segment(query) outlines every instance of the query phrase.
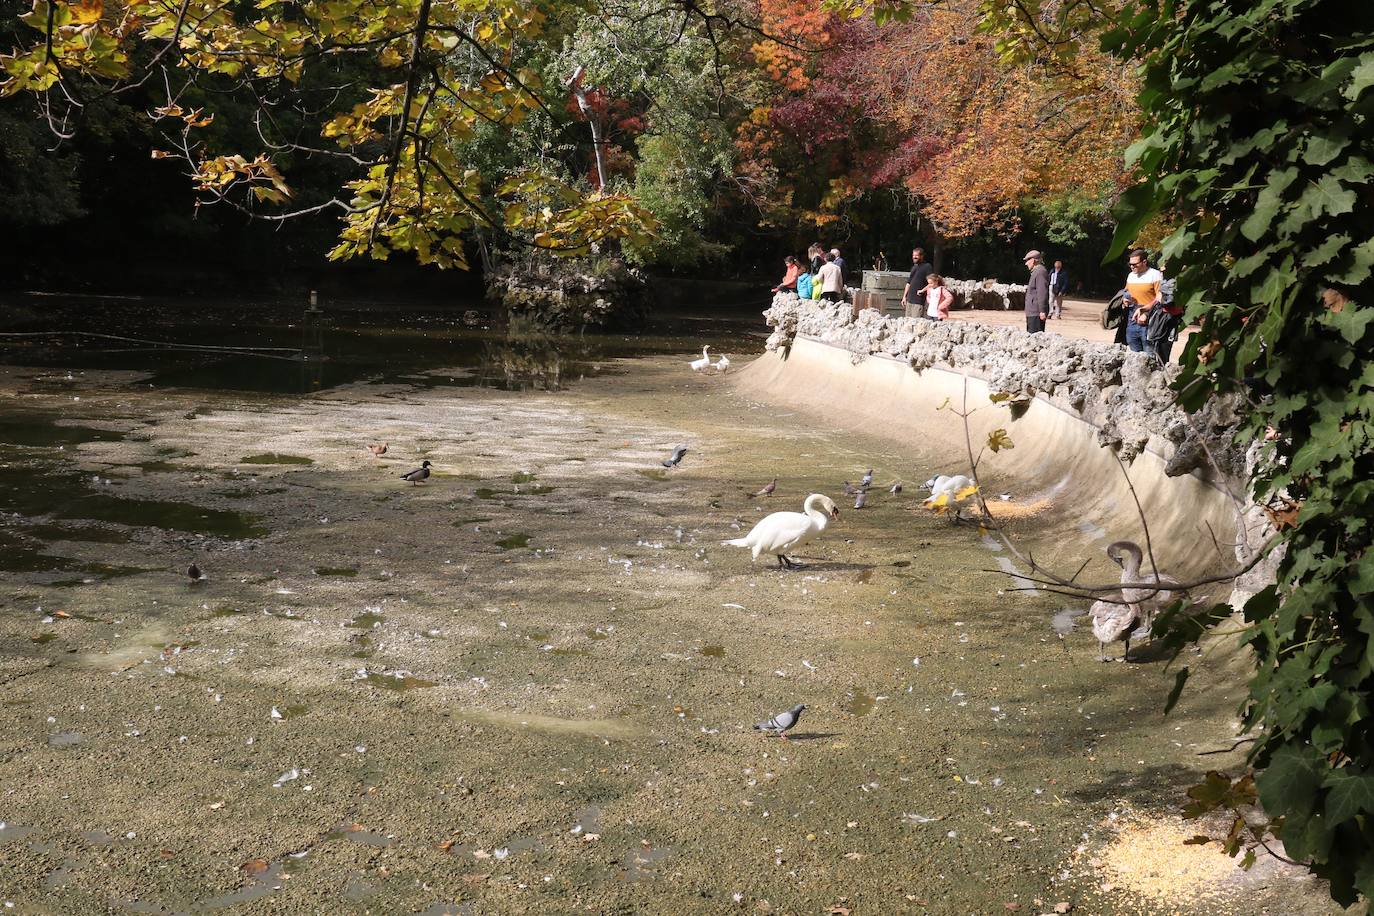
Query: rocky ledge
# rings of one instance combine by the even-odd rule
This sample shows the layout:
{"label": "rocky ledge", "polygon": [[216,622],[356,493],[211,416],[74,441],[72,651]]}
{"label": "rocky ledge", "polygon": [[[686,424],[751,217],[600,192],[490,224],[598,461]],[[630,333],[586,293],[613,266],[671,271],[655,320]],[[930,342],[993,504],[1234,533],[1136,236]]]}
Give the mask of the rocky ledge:
{"label": "rocky ledge", "polygon": [[1227,477],[1232,481],[1247,480],[1247,451],[1232,442],[1240,421],[1235,399],[1216,399],[1192,415],[1178,407],[1169,385],[1177,367],[1157,368],[1144,354],[1132,353],[1115,345],[961,321],[933,322],[917,318],[887,317],[873,309],[854,314],[850,305],[800,301],[794,294],[778,294],[763,317],[774,330],[767,343],[768,350],[786,349],[797,334],[849,350],[855,362],[876,355],[907,361],[916,372],[935,366],[983,379],[993,391],[1005,392],[1020,400],[1040,396],[1096,427],[1099,441],[1130,463],[1154,437],[1173,446],[1165,471],[1172,477],[1194,472],[1205,478]]}

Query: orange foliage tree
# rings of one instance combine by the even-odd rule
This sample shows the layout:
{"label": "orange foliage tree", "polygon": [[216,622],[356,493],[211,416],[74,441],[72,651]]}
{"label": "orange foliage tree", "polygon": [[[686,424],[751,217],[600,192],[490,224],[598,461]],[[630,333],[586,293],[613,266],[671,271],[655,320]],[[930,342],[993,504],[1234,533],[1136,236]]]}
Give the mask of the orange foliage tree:
{"label": "orange foliage tree", "polygon": [[766,220],[781,224],[787,215],[801,225],[823,225],[870,192],[893,189],[906,193],[941,237],[957,239],[988,229],[1015,232],[1026,204],[1072,199],[1104,213],[1127,183],[1121,153],[1139,131],[1134,71],[1083,41],[1072,56],[1013,57],[1006,53],[1006,34],[989,28],[978,0],[951,0],[881,26],[870,18],[818,18],[815,9],[789,0],[764,0],[760,11],[788,35],[804,35],[817,43],[815,52],[756,44],[763,79],[760,101],[738,132],[742,166],[767,192]]}

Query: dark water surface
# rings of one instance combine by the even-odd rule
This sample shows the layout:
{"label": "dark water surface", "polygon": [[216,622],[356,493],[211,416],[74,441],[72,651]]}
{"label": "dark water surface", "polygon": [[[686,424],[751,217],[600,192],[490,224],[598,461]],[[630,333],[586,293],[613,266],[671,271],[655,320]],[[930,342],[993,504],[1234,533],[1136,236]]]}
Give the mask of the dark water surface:
{"label": "dark water surface", "polygon": [[[259,538],[269,531],[255,515],[175,500],[137,498],[123,491],[124,468],[115,469],[112,479],[76,470],[79,446],[125,440],[124,431],[105,428],[103,411],[86,412],[79,402],[85,370],[120,370],[138,373],[127,382],[132,410],[162,387],[232,393],[250,406],[257,397],[266,411],[283,395],[300,395],[361,381],[429,388],[455,386],[534,392],[563,389],[585,378],[626,373],[623,359],[666,354],[699,355],[703,341],[721,353],[737,356],[761,351],[765,333],[758,313],[766,306],[766,293],[756,303],[694,314],[663,314],[636,333],[555,334],[527,325],[510,325],[482,302],[458,302],[445,307],[369,302],[323,303],[309,313],[303,303],[170,300],[30,295],[0,299],[0,365],[54,369],[20,388],[36,394],[73,394],[71,407],[58,411],[27,406],[23,398],[0,405],[0,570],[46,585],[75,585],[146,571],[140,568],[93,563],[64,556],[64,543],[124,543],[141,531],[232,540]],[[160,449],[160,459],[127,466],[143,474],[195,471],[176,460],[192,456],[176,449]],[[309,465],[310,458],[263,451],[241,457],[241,465]],[[536,493],[549,490],[516,475],[515,491]],[[513,535],[497,543],[506,550],[528,547],[524,535]],[[317,569],[321,576],[349,576],[356,569]]]}
{"label": "dark water surface", "polygon": [[[164,387],[288,394],[306,393],[360,381],[523,390],[555,390],[588,376],[624,372],[607,362],[646,355],[697,352],[704,341],[721,353],[743,354],[761,351],[765,333],[759,314],[767,305],[766,293],[756,303],[700,312],[655,315],[639,332],[555,334],[524,324],[511,325],[483,302],[459,302],[450,307],[414,306],[372,302],[322,303],[317,311],[308,311],[304,304],[275,302],[232,302],[45,296],[10,297],[5,312],[26,316],[0,329],[0,364],[68,369],[120,369],[152,373],[141,383]],[[21,434],[22,419],[0,418],[14,427],[0,430],[6,442]],[[463,313],[480,311],[480,324],[469,327]]]}

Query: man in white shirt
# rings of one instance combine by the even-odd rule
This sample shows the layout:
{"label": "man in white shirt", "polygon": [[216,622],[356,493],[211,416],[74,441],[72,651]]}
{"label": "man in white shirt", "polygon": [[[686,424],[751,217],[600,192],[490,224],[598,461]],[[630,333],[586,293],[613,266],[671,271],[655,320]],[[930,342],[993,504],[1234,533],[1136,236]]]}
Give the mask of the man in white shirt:
{"label": "man in white shirt", "polygon": [[835,262],[835,255],[832,253],[825,256],[826,263],[821,266],[817,276],[822,285],[821,299],[830,302],[837,302],[843,300],[844,286],[841,268]]}

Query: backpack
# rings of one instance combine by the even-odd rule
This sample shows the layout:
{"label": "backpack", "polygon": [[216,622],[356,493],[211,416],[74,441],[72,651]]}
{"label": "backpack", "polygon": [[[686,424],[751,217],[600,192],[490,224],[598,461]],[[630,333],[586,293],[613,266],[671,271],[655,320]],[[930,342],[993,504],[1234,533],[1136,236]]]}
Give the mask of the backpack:
{"label": "backpack", "polygon": [[810,299],[812,295],[813,279],[809,273],[803,273],[797,277],[796,285],[797,295],[802,299]]}

